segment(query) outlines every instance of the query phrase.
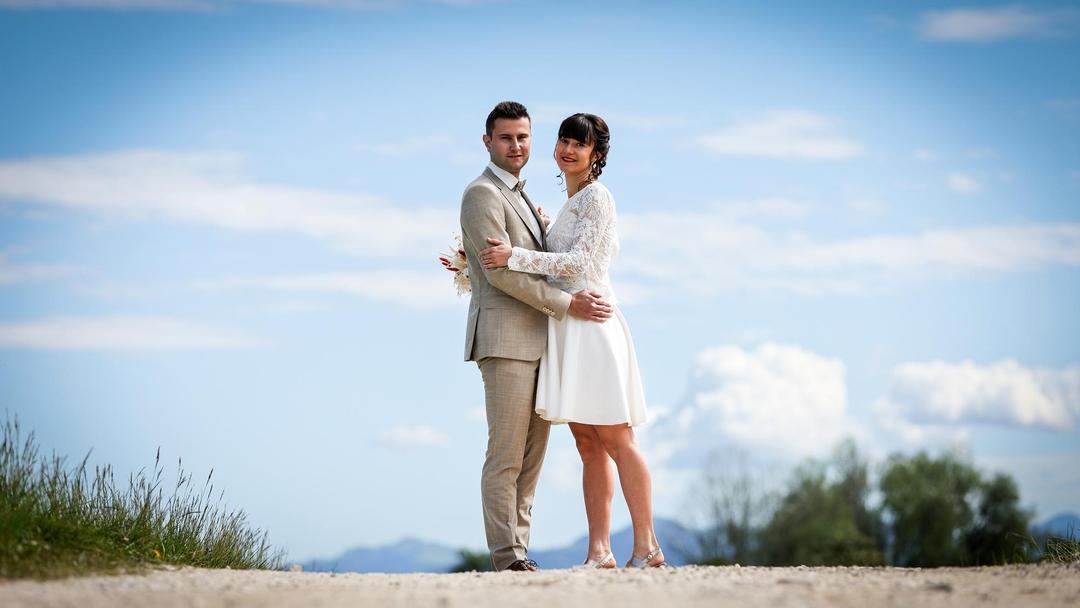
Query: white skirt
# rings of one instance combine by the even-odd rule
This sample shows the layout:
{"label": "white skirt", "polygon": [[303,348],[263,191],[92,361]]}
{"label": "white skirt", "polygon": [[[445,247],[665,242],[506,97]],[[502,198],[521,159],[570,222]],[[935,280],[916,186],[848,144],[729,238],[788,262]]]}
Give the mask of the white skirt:
{"label": "white skirt", "polygon": [[541,417],[553,423],[573,422],[593,425],[644,424],[648,419],[644,393],[629,327],[617,306],[611,318],[603,323],[584,321],[568,316],[561,322],[549,317],[547,350],[540,361],[535,409]]}

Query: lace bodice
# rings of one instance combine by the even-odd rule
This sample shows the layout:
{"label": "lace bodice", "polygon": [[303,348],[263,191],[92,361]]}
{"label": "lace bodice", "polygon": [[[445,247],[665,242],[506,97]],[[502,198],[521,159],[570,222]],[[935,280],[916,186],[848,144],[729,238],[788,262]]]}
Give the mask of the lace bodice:
{"label": "lace bodice", "polygon": [[536,251],[514,246],[508,265],[509,270],[545,275],[554,286],[571,293],[586,289],[601,292],[611,303],[616,300],[607,271],[619,248],[614,201],[610,192],[601,183],[593,182],[569,198],[557,215],[547,234],[548,251]]}

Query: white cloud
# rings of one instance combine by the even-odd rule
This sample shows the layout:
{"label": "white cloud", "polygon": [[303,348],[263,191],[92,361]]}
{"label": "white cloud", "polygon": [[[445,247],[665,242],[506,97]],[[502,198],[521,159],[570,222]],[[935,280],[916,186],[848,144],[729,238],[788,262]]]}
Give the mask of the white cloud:
{"label": "white cloud", "polygon": [[1032,10],[1018,5],[995,7],[958,9],[926,12],[920,17],[919,32],[922,37],[933,40],[955,42],[989,42],[1007,39],[1059,34],[1076,17],[1073,11]]}
{"label": "white cloud", "polygon": [[815,113],[799,110],[772,111],[758,118],[740,122],[698,138],[697,142],[708,150],[718,154],[778,158],[795,158],[819,160],[843,160],[860,156],[864,151],[859,143],[835,130],[830,120]]}
{"label": "white cloud", "polygon": [[408,138],[397,142],[389,142],[378,144],[360,144],[355,147],[361,151],[369,151],[383,156],[396,157],[403,157],[423,151],[449,146],[452,141],[448,135],[440,134],[434,134],[428,136]]}
{"label": "white cloud", "polygon": [[107,316],[103,317],[54,317],[37,320],[11,323],[0,323],[0,348],[19,348],[49,350],[148,351],[219,349],[256,347],[262,345],[262,341],[231,330],[176,318],[153,316]]}
{"label": "white cloud", "polygon": [[[870,408],[864,424],[856,421],[848,407],[844,362],[791,345],[767,343],[751,350],[728,345],[704,350],[696,357],[687,398],[673,408],[649,407],[655,421],[642,428],[640,437],[658,484],[670,485],[672,495],[682,495],[709,453],[743,454],[756,467],[763,467],[760,482],[766,486],[779,484],[782,474],[802,458],[827,456],[840,440],[850,436],[873,462],[899,451],[952,449],[969,450],[971,436],[984,424],[999,424],[1015,429],[1044,429],[1048,432],[1075,431],[1080,414],[1080,364],[1056,370],[1026,368],[1011,360],[984,366],[935,362],[902,364],[895,368],[891,387]],[[1075,501],[1080,488],[1075,452],[1057,454],[979,458],[979,464],[1014,473],[1026,496],[1037,496],[1041,507],[1056,510]]]}
{"label": "white cloud", "polygon": [[946,176],[946,185],[948,189],[956,193],[967,195],[978,193],[982,190],[982,183],[976,178],[970,174],[959,172],[953,172]]}
{"label": "white cloud", "polygon": [[822,356],[795,346],[766,343],[751,351],[735,346],[724,346],[708,349],[698,354],[693,371],[689,397],[655,422],[657,427],[649,430],[649,441],[656,446],[654,451],[675,466],[697,466],[705,454],[712,449],[732,446],[754,452],[768,452],[792,461],[808,456],[824,454],[845,436],[862,434],[848,417],[844,365],[840,360]]}
{"label": "white cloud", "polygon": [[821,243],[802,232],[771,230],[712,211],[699,212],[667,212],[625,213],[620,216],[621,252],[613,270],[618,277],[617,286],[626,282],[655,287],[677,287],[699,295],[746,288],[787,291],[809,295],[828,293],[857,293],[888,288],[899,282],[1010,272],[1055,265],[1080,266],[1080,224],[1038,224],[1014,226],[993,226],[932,230],[909,234],[873,235]]}
{"label": "white cloud", "polygon": [[84,271],[75,265],[62,264],[13,263],[6,254],[0,252],[0,286],[27,281],[42,280],[58,278],[74,275]]}
{"label": "white cloud", "polygon": [[1077,417],[1080,413],[1080,364],[1059,370],[1026,368],[1011,358],[982,367],[970,361],[951,363],[940,361],[901,364],[893,370],[892,383],[887,394],[876,406],[883,415],[917,426],[950,426],[955,427],[984,424],[1012,427],[1044,428],[1061,431],[1075,429]]}
{"label": "white cloud", "polygon": [[401,448],[428,447],[446,445],[450,439],[441,432],[429,426],[408,426],[400,425],[392,429],[380,432],[380,438],[384,444],[394,447]]}
{"label": "white cloud", "polygon": [[35,158],[0,162],[0,199],[83,210],[115,219],[138,221],[167,221],[209,225],[243,232],[295,234],[313,238],[350,254],[380,257],[408,254],[425,260],[431,250],[447,238],[447,229],[458,225],[456,209],[398,207],[380,198],[359,194],[265,184],[249,179],[242,172],[243,158],[229,153],[178,153],[150,150],[135,150],[82,156]]}
{"label": "white cloud", "polygon": [[255,277],[237,277],[200,282],[194,286],[201,289],[248,289],[252,288],[291,293],[304,293],[341,294],[360,297],[371,300],[396,303],[419,309],[429,309],[463,304],[467,300],[455,298],[450,274],[440,267],[424,272],[404,270],[384,270],[316,273]]}

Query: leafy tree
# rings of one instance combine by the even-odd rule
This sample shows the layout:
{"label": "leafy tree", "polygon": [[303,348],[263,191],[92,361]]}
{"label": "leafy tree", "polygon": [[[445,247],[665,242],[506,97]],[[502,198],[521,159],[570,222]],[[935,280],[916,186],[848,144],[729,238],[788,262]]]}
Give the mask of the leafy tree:
{"label": "leafy tree", "polygon": [[974,522],[973,504],[977,499],[981,484],[980,473],[971,465],[952,452],[934,460],[923,452],[912,457],[897,454],[890,457],[881,480],[884,507],[891,520],[893,541],[891,555],[891,563],[902,566],[932,567],[954,565],[969,565],[971,561],[964,539]]}
{"label": "leafy tree", "polygon": [[867,506],[869,487],[867,465],[859,456],[851,440],[841,443],[830,461],[808,460],[796,469],[788,492],[780,501],[779,506],[761,533],[761,544],[764,563],[771,565],[883,565],[884,533],[879,514]]}
{"label": "leafy tree", "polygon": [[1028,551],[1030,544],[1027,533],[1032,515],[1018,506],[1019,496],[1015,482],[1008,475],[998,474],[989,481],[982,484],[980,488],[980,496],[974,524],[966,535],[965,545],[974,563],[980,565],[1029,561]]}

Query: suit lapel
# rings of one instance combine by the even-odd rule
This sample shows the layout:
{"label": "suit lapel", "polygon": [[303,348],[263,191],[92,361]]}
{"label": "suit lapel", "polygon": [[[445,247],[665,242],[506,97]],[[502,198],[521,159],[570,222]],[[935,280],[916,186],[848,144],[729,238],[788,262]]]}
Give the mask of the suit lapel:
{"label": "suit lapel", "polygon": [[[520,205],[516,204],[514,200],[514,193],[507,187],[505,183],[494,174],[489,168],[485,168],[484,173],[497,187],[533,237],[536,243],[544,247],[544,239],[542,234],[537,234],[533,227],[532,222],[529,222],[521,209]],[[531,202],[527,206],[532,207]]]}
{"label": "suit lapel", "polygon": [[[530,210],[536,220],[536,224],[541,227],[540,242],[544,250],[547,251],[546,233],[544,229],[544,225],[535,207],[526,193],[522,190],[521,194],[523,199],[526,203]],[[531,223],[529,223],[529,224],[531,228]]]}

